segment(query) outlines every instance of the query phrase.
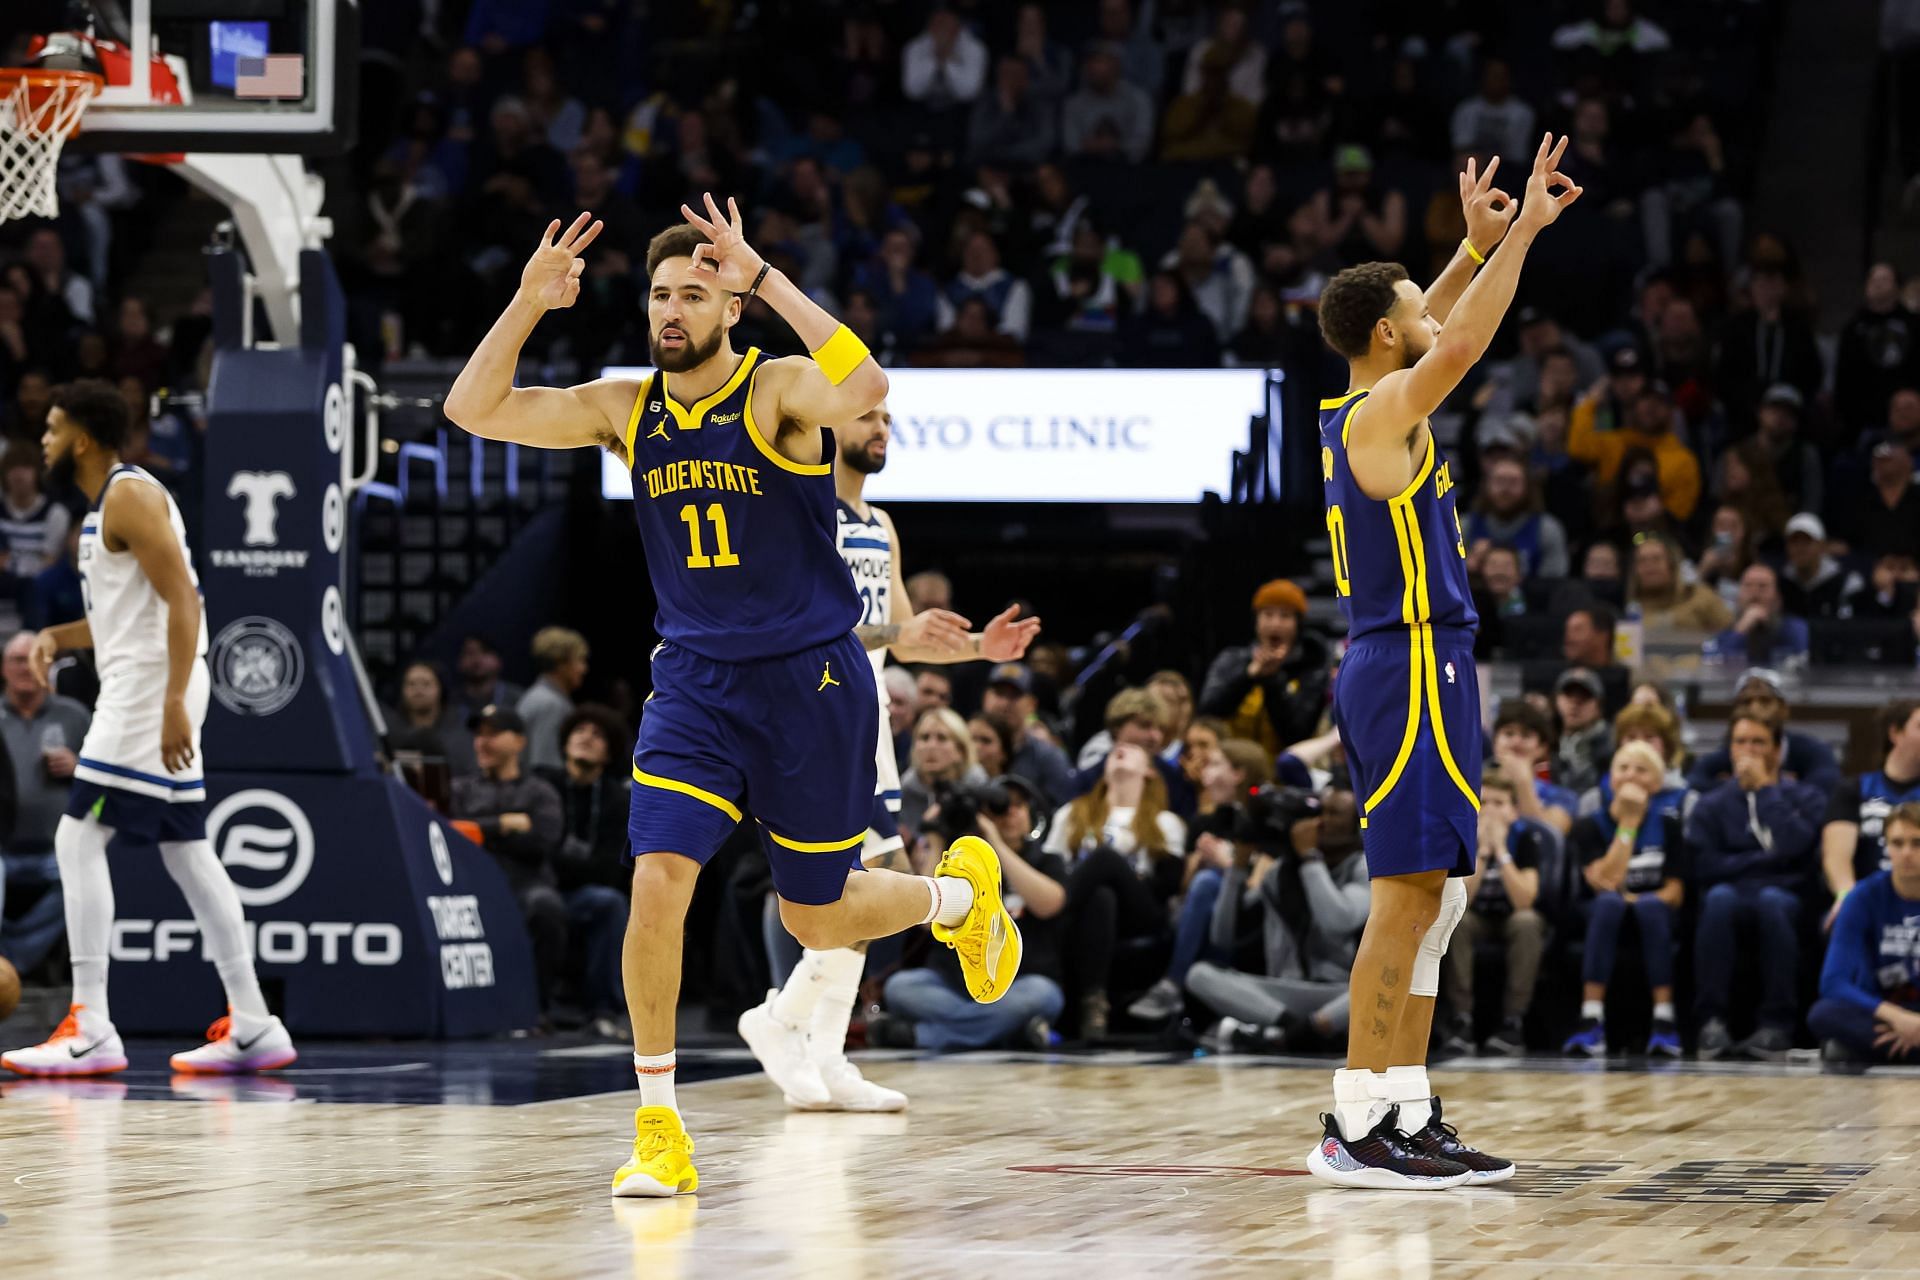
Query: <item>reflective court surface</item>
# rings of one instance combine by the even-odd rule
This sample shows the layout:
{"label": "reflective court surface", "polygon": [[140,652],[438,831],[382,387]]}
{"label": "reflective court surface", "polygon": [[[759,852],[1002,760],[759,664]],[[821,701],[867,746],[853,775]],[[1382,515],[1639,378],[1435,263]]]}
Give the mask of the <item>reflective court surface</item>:
{"label": "reflective court surface", "polygon": [[1653,1073],[1525,1060],[1435,1071],[1449,1115],[1471,1140],[1521,1161],[1521,1175],[1502,1187],[1434,1193],[1357,1192],[1325,1187],[1300,1171],[1330,1089],[1328,1065],[1241,1058],[863,1055],[867,1073],[912,1095],[905,1115],[790,1114],[740,1052],[687,1053],[679,1099],[697,1143],[701,1194],[669,1201],[610,1201],[608,1178],[626,1154],[636,1093],[622,1046],[307,1046],[298,1069],[268,1081],[186,1081],[164,1071],[166,1045],[133,1045],[134,1069],[114,1081],[0,1085],[0,1273],[24,1276],[629,1276],[660,1280],[699,1276],[1300,1275],[1344,1277],[1697,1276],[1920,1276],[1920,1073],[1910,1068],[1834,1077],[1809,1066],[1666,1067]]}

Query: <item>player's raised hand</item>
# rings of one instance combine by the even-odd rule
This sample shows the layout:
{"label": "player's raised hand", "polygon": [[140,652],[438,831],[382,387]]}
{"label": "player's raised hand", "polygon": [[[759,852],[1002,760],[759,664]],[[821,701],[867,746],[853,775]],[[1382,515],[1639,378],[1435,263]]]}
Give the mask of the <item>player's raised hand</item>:
{"label": "player's raised hand", "polygon": [[1549,131],[1544,136],[1536,153],[1519,214],[1519,222],[1535,232],[1550,224],[1583,193],[1583,189],[1557,169],[1570,140],[1569,135],[1562,135],[1557,142]]}
{"label": "player's raised hand", "polygon": [[993,662],[1006,662],[1020,659],[1040,633],[1041,623],[1038,617],[1019,619],[1020,606],[1013,605],[990,621],[983,630],[981,638],[981,657]]}
{"label": "player's raised hand", "polygon": [[745,240],[743,222],[735,200],[730,196],[727,201],[727,213],[723,215],[709,192],[703,196],[708,216],[702,217],[685,203],[680,208],[688,222],[706,234],[711,243],[694,247],[693,270],[711,276],[718,287],[737,294],[744,294],[753,287],[765,261]]}
{"label": "player's raised hand", "polygon": [[1510,195],[1491,185],[1501,160],[1497,156],[1490,159],[1484,170],[1477,170],[1477,161],[1470,157],[1466,168],[1459,176],[1459,186],[1468,241],[1484,258],[1506,234],[1519,206]]}
{"label": "player's raised hand", "polygon": [[571,306],[578,296],[585,261],[581,254],[603,229],[604,223],[592,219],[591,212],[582,212],[563,233],[561,221],[555,218],[549,225],[540,244],[523,270],[520,292],[523,297],[544,309],[561,309]]}
{"label": "player's raised hand", "polygon": [[928,652],[959,657],[971,653],[970,622],[962,616],[947,610],[935,608],[919,612],[901,626],[897,644],[904,648],[923,653]]}

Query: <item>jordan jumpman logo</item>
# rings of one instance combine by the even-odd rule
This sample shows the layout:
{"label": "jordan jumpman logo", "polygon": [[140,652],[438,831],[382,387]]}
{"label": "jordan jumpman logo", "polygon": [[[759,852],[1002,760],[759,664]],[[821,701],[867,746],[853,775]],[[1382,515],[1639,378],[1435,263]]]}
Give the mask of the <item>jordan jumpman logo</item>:
{"label": "jordan jumpman logo", "polygon": [[670,441],[670,437],[667,430],[667,422],[663,419],[657,425],[654,431],[650,432],[646,438],[650,439],[656,437]]}
{"label": "jordan jumpman logo", "polygon": [[821,691],[830,686],[840,687],[840,683],[831,676],[830,661],[823,666],[823,673],[822,680],[816,691]]}

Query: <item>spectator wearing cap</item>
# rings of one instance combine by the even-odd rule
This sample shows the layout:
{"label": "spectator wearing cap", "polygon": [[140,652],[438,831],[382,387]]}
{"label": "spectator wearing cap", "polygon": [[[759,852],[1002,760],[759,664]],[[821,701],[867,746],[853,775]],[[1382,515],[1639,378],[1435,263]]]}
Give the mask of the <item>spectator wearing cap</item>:
{"label": "spectator wearing cap", "polygon": [[1324,642],[1304,627],[1305,593],[1289,579],[1275,579],[1259,587],[1253,598],[1254,643],[1229,647],[1218,654],[1209,666],[1198,703],[1198,712],[1226,721],[1232,734],[1258,742],[1275,755],[1286,746],[1313,736],[1327,705],[1329,656]]}
{"label": "spectator wearing cap", "polygon": [[1845,601],[1865,588],[1864,580],[1857,572],[1845,568],[1829,553],[1825,527],[1819,516],[1809,512],[1803,512],[1790,519],[1786,527],[1786,564],[1778,580],[1784,611],[1798,617],[1828,619],[1845,616]]}
{"label": "spectator wearing cap", "polygon": [[1858,499],[1842,505],[1848,519],[1845,526],[1854,547],[1879,555],[1893,553],[1920,560],[1920,486],[1914,482],[1913,456],[1897,443],[1884,439],[1873,446],[1869,455],[1867,492]]}
{"label": "spectator wearing cap", "polygon": [[1844,447],[1849,446],[1860,431],[1871,426],[1890,396],[1899,388],[1920,385],[1920,319],[1900,299],[1898,274],[1891,263],[1874,262],[1867,273],[1861,307],[1851,316],[1839,335],[1833,390],[1834,409],[1839,421],[1839,442]]}
{"label": "spectator wearing cap", "polygon": [[1074,795],[1074,770],[1065,753],[1040,730],[1034,673],[1022,662],[1006,662],[992,669],[982,700],[982,713],[1005,729],[1013,745],[1005,772],[1030,780],[1042,813],[1049,813]]}
{"label": "spectator wearing cap", "polygon": [[1155,116],[1154,100],[1142,89],[1122,78],[1122,51],[1107,41],[1090,44],[1081,61],[1081,88],[1067,98],[1062,108],[1061,135],[1063,151],[1070,157],[1116,160],[1137,164],[1144,159],[1153,139]]}
{"label": "spectator wearing cap", "polygon": [[1529,155],[1538,142],[1533,108],[1513,94],[1511,68],[1502,58],[1488,58],[1482,66],[1478,93],[1460,102],[1451,115],[1451,131],[1453,149],[1485,156],[1504,156],[1510,165]]}
{"label": "spectator wearing cap", "polygon": [[1818,511],[1824,506],[1824,470],[1818,451],[1803,435],[1805,400],[1800,389],[1785,383],[1776,383],[1768,388],[1760,400],[1757,412],[1758,429],[1754,437],[1772,466],[1775,479],[1791,510]]}
{"label": "spectator wearing cap", "polygon": [[1744,422],[1765,393],[1782,384],[1792,387],[1803,398],[1818,391],[1825,375],[1810,313],[1806,308],[1790,303],[1788,278],[1776,262],[1755,263],[1749,276],[1749,307],[1730,316],[1721,330],[1714,381],[1732,422]]}
{"label": "spectator wearing cap", "polygon": [[632,872],[628,851],[627,822],[632,781],[625,763],[632,740],[624,723],[609,708],[588,704],[571,712],[559,730],[565,764],[535,770],[553,788],[560,799],[562,837],[552,857],[558,887],[567,905],[569,929],[579,963],[569,966],[579,1001],[594,1032],[604,1038],[619,1039],[624,1008],[621,958]]}
{"label": "spectator wearing cap", "polygon": [[1608,360],[1605,376],[1593,383],[1574,405],[1568,428],[1581,421],[1583,431],[1607,433],[1625,428],[1631,423],[1633,407],[1649,383],[1644,359],[1639,349],[1632,345],[1625,345],[1613,351]]}
{"label": "spectator wearing cap", "polygon": [[[1789,779],[1807,782],[1830,794],[1841,781],[1840,765],[1832,749],[1816,737],[1784,728],[1781,773]],[[1734,715],[1750,714],[1785,725],[1790,717],[1790,707],[1785,694],[1785,682],[1779,671],[1766,668],[1753,668],[1743,672],[1734,687]],[[1732,775],[1732,756],[1725,746],[1699,757],[1688,772],[1687,783],[1693,790],[1705,792]]]}
{"label": "spectator wearing cap", "polygon": [[1651,383],[1641,389],[1631,407],[1631,419],[1611,432],[1598,431],[1590,400],[1577,407],[1569,422],[1568,452],[1573,458],[1593,465],[1602,484],[1614,484],[1631,450],[1643,450],[1652,455],[1657,467],[1659,487],[1667,511],[1683,523],[1692,516],[1700,496],[1702,480],[1698,457],[1673,433],[1675,410],[1664,389]]}
{"label": "spectator wearing cap", "polygon": [[1785,613],[1777,572],[1765,563],[1753,563],[1741,574],[1733,625],[1703,642],[1702,655],[1708,663],[1771,667],[1801,665],[1807,661],[1810,641],[1806,620]]}
{"label": "spectator wearing cap", "polygon": [[1554,515],[1546,513],[1525,464],[1516,456],[1490,458],[1483,467],[1482,483],[1464,530],[1468,548],[1468,566],[1471,573],[1492,543],[1511,545],[1519,554],[1525,578],[1563,578],[1569,571],[1569,555],[1565,528]]}
{"label": "spectator wearing cap", "polygon": [[453,779],[449,817],[477,823],[482,833],[482,842],[504,874],[519,903],[531,936],[543,1021],[565,961],[567,941],[567,907],[558,890],[553,860],[563,835],[560,798],[548,782],[525,771],[523,758],[529,740],[525,723],[514,709],[490,705],[475,715],[470,724],[479,774]]}
{"label": "spectator wearing cap", "polygon": [[589,646],[578,631],[556,626],[541,629],[533,638],[531,650],[538,678],[517,702],[515,710],[528,728],[527,768],[559,768],[563,758],[562,726],[574,710],[573,698],[588,672]]}
{"label": "spectator wearing cap", "polygon": [[1346,265],[1375,260],[1396,260],[1404,248],[1407,231],[1406,199],[1397,189],[1375,184],[1372,154],[1363,145],[1349,144],[1336,148],[1333,161],[1334,185],[1316,192],[1308,205],[1320,248]]}
{"label": "spectator wearing cap", "polygon": [[1731,610],[1715,591],[1703,582],[1686,580],[1684,558],[1677,541],[1661,532],[1634,539],[1627,596],[1630,612],[1636,610],[1647,632],[1691,634],[1695,643],[1724,629],[1732,620]]}
{"label": "spectator wearing cap", "polygon": [[1554,708],[1561,721],[1561,733],[1555,748],[1555,774],[1560,784],[1576,795],[1597,784],[1613,751],[1612,729],[1605,716],[1604,687],[1600,677],[1590,668],[1573,667],[1563,673],[1554,685]]}

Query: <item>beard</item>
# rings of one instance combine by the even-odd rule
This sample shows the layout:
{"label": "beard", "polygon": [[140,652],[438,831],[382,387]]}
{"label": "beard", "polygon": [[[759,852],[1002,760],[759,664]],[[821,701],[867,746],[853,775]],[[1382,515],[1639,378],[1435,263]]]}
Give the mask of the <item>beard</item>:
{"label": "beard", "polygon": [[1424,351],[1415,351],[1410,343],[1402,345],[1402,357],[1401,370],[1411,369],[1425,353]]}
{"label": "beard", "polygon": [[45,467],[46,482],[42,490],[49,492],[72,486],[74,482],[75,466],[71,452],[47,463]]}
{"label": "beard", "polygon": [[876,474],[883,470],[887,462],[884,454],[877,458],[868,452],[865,445],[846,444],[841,447],[840,456],[843,463],[852,470],[864,475]]}
{"label": "beard", "polygon": [[696,340],[690,332],[682,330],[686,335],[685,343],[676,350],[662,347],[657,337],[649,335],[650,355],[656,368],[664,372],[679,373],[698,367],[717,354],[724,337],[724,326],[716,325],[705,340]]}

